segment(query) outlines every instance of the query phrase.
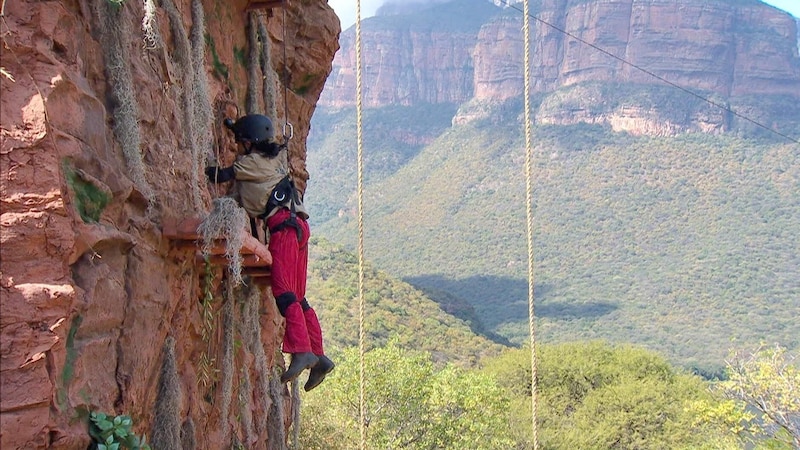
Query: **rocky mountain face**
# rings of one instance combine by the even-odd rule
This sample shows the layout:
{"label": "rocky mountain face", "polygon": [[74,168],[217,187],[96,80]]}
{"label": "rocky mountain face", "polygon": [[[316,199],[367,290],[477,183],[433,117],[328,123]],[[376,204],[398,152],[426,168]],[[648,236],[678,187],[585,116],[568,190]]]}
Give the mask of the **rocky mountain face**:
{"label": "rocky mountain face", "polygon": [[214,198],[227,194],[226,188],[206,185],[202,168],[211,159],[228,166],[235,157],[235,147],[221,120],[251,111],[271,114],[279,126],[287,120],[295,125],[290,147],[291,165],[301,185],[305,178],[305,143],[311,116],[338,47],[339,21],[326,2],[287,2],[286,20],[265,2],[200,0],[150,1],[71,0],[59,2],[19,1],[4,3],[0,81],[1,198],[0,321],[0,449],[86,449],[91,442],[86,428],[90,412],[131,415],[134,432],[147,435],[154,448],[218,449],[241,445],[248,449],[285,448],[285,428],[290,425],[288,388],[276,381],[283,363],[280,350],[283,323],[268,289],[245,277],[246,285],[234,285],[224,267],[196,262],[197,245],[178,245],[162,233],[167,222],[208,215]]}
{"label": "rocky mountain face", "polygon": [[[579,1],[543,0],[531,8],[537,20],[531,20],[531,92],[543,105],[535,111],[539,123],[569,124],[578,122],[609,123],[615,129],[647,134],[670,134],[687,130],[717,132],[732,128],[731,120],[724,111],[704,105],[686,105],[679,117],[642,98],[651,87],[678,86],[726,106],[755,97],[800,97],[800,60],[797,47],[797,22],[789,15],[758,1],[732,2],[721,0],[597,0]],[[524,80],[524,46],[522,6],[477,13],[484,16],[480,27],[465,27],[452,32],[433,32],[410,25],[387,27],[380,16],[363,22],[363,96],[365,107],[447,101],[470,104],[454,120],[467,121],[486,116],[487,110],[479,106],[521,97]],[[334,68],[319,104],[339,108],[353,105],[355,88],[354,28],[343,33],[341,49],[334,60]],[[597,87],[610,84],[640,86],[639,91],[622,99],[616,90]],[[416,18],[432,16],[448,21],[443,7],[417,12]],[[464,9],[474,11],[488,2],[475,2]],[[415,15],[393,17],[400,24],[403,18]],[[684,95],[675,88],[673,96]]]}

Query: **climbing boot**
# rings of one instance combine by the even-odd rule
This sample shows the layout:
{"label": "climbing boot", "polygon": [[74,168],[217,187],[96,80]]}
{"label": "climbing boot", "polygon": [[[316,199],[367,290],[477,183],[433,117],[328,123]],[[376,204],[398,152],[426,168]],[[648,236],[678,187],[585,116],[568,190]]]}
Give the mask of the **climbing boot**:
{"label": "climbing boot", "polygon": [[291,363],[287,369],[281,377],[281,382],[285,383],[293,380],[304,370],[312,367],[318,363],[319,358],[311,352],[305,352],[301,353],[292,354]]}
{"label": "climbing boot", "polygon": [[304,391],[310,391],[320,384],[324,379],[326,375],[334,369],[335,365],[326,355],[318,355],[318,362],[311,370],[307,381],[304,387]]}

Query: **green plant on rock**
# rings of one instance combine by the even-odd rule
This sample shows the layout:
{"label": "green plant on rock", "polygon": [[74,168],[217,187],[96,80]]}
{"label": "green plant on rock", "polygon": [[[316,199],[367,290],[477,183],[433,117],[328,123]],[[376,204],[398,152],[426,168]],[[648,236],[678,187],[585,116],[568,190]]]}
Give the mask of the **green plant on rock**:
{"label": "green plant on rock", "polygon": [[203,290],[203,297],[201,301],[201,313],[202,323],[201,334],[203,341],[206,345],[206,349],[202,353],[198,362],[198,380],[206,388],[216,380],[215,358],[210,356],[212,343],[211,343],[215,327],[215,319],[213,306],[214,300],[214,279],[212,267],[207,256],[204,267]]}
{"label": "green plant on rock", "polygon": [[221,61],[217,52],[214,41],[210,34],[206,33],[204,36],[206,44],[211,52],[212,58],[212,66],[214,70],[214,74],[218,79],[223,80],[227,80],[229,75],[229,70],[227,66]]}
{"label": "green plant on rock", "polygon": [[80,216],[85,223],[99,222],[102,212],[110,202],[112,195],[93,183],[90,177],[81,171],[77,171],[65,163],[64,168],[67,184],[73,192],[74,198],[74,204]]}
{"label": "green plant on rock", "polygon": [[122,449],[135,450],[151,450],[151,448],[145,441],[145,436],[139,438],[131,429],[133,422],[129,416],[125,415],[120,415],[113,417],[107,415],[101,412],[93,412],[90,414],[89,433],[94,441],[90,448],[100,450],[118,450]]}

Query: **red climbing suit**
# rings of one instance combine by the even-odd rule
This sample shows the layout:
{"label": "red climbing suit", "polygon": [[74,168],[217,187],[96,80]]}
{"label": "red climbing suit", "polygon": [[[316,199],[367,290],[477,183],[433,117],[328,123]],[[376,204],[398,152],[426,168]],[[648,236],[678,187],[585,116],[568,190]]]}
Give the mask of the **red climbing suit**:
{"label": "red climbing suit", "polygon": [[[285,310],[286,326],[283,343],[283,351],[290,354],[309,352],[319,355],[324,355],[321,328],[316,313],[305,300],[308,254],[309,227],[306,220],[298,216],[297,221],[301,231],[300,238],[295,227],[286,227],[271,234],[269,241],[269,250],[272,256],[272,291],[276,299],[287,293],[292,293],[296,299]],[[290,218],[290,210],[282,208],[266,220],[268,228],[273,229]]]}

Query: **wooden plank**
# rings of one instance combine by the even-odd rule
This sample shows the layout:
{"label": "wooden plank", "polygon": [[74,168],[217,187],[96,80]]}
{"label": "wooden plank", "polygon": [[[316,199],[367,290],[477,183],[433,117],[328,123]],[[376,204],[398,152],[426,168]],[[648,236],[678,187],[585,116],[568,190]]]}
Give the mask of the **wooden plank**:
{"label": "wooden plank", "polygon": [[[198,249],[202,247],[201,236],[197,231],[202,219],[192,217],[183,220],[179,220],[172,218],[165,218],[162,223],[162,235],[172,240],[183,241],[175,244],[183,247],[188,246],[192,246]],[[268,266],[272,264],[272,258],[268,248],[249,233],[249,230],[244,230],[245,235],[243,239],[243,243],[240,253],[243,255],[254,255]],[[225,239],[219,239],[212,247],[211,253],[216,255],[224,253]]]}
{"label": "wooden plank", "polygon": [[165,218],[162,223],[162,233],[164,236],[174,240],[190,240],[192,241],[200,239],[201,237],[197,230],[202,221],[200,218],[192,217],[181,220],[180,221],[174,218]]}
{"label": "wooden plank", "polygon": [[251,0],[246,7],[245,10],[247,12],[255,10],[270,9],[278,7],[283,7],[287,1],[283,0]]}
{"label": "wooden plank", "polygon": [[271,273],[268,269],[262,268],[257,268],[250,267],[242,269],[242,275],[250,276],[256,278],[262,279],[266,278],[267,279],[271,278]]}
{"label": "wooden plank", "polygon": [[[242,267],[262,267],[269,268],[271,265],[271,261],[267,261],[255,255],[242,255]],[[210,255],[209,260],[212,265],[228,265],[228,259],[223,253],[218,255]],[[196,256],[196,262],[202,265],[205,261],[205,257],[198,252]]]}

